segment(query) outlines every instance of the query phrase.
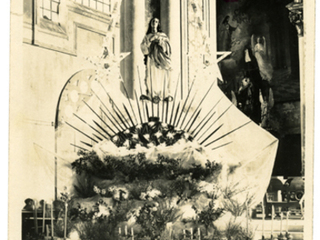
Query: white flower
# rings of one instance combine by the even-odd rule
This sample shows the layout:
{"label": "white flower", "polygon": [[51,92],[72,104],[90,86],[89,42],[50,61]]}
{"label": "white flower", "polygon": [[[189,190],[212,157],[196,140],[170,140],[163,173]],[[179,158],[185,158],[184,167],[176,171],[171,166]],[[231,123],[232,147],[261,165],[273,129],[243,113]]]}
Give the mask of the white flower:
{"label": "white flower", "polygon": [[93,189],[94,192],[98,194],[100,194],[101,190],[96,186],[94,186]]}
{"label": "white flower", "polygon": [[142,200],[146,200],[147,194],[143,192],[142,192],[140,196],[141,201]]}
{"label": "white flower", "polygon": [[108,191],[111,193],[116,189],[115,186],[112,186],[108,188]]}
{"label": "white flower", "polygon": [[141,123],[140,125],[139,123],[136,127],[136,129],[141,129],[142,127]]}
{"label": "white flower", "polygon": [[102,189],[101,191],[101,195],[105,195],[106,193],[106,189]]}
{"label": "white flower", "polygon": [[200,183],[199,181],[198,187],[198,191],[207,193],[211,198],[216,191],[217,191],[217,187],[216,184],[212,183],[204,182],[206,181],[201,181]]}
{"label": "white flower", "polygon": [[161,196],[161,192],[160,191],[156,189],[153,189],[147,193],[150,198],[154,198],[159,196],[160,194]]}
{"label": "white flower", "polygon": [[128,130],[127,128],[124,133],[127,134],[131,133],[130,132],[129,128]]}

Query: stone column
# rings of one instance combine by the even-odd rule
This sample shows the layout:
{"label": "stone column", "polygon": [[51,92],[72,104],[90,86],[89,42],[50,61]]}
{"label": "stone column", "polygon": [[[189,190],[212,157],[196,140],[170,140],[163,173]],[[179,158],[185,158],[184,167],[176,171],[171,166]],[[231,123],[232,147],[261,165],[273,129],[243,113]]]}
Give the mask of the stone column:
{"label": "stone column", "polygon": [[140,49],[140,44],[146,32],[145,25],[145,2],[141,0],[123,0],[121,7],[120,34],[120,52],[132,52],[127,58],[122,61],[121,66],[121,73],[125,83],[125,86],[131,98],[134,96],[134,90],[137,89],[138,93],[139,85],[139,78],[137,69],[139,66],[141,78],[141,81],[143,81],[143,77],[142,75],[144,71],[143,59],[143,55]]}
{"label": "stone column", "polygon": [[181,32],[180,1],[178,0],[161,0],[161,4],[160,8],[161,14],[160,18],[162,30],[168,35],[172,49],[172,66],[173,70],[171,76],[171,88],[175,88],[178,77],[180,72],[181,60]]}
{"label": "stone column", "polygon": [[300,109],[301,119],[301,147],[302,157],[301,155],[302,167],[301,173],[304,177],[305,173],[305,145],[306,123],[305,125],[306,117],[306,82],[304,76],[304,65],[305,61],[304,57],[305,53],[304,48],[304,34],[303,11],[303,0],[296,0],[286,6],[290,12],[289,13],[289,18],[291,23],[295,25],[297,32],[299,40],[299,58],[300,80],[300,105],[301,111]]}

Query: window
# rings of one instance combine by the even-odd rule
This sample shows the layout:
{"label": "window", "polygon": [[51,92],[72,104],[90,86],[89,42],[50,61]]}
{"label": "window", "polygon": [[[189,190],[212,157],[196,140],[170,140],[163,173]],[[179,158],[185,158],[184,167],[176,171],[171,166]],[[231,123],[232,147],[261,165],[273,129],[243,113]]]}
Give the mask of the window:
{"label": "window", "polygon": [[41,0],[40,6],[41,12],[41,16],[46,19],[51,20],[55,22],[58,22],[58,17],[60,0]]}
{"label": "window", "polygon": [[76,0],[74,1],[83,5],[97,10],[106,13],[110,13],[111,11],[111,0]]}

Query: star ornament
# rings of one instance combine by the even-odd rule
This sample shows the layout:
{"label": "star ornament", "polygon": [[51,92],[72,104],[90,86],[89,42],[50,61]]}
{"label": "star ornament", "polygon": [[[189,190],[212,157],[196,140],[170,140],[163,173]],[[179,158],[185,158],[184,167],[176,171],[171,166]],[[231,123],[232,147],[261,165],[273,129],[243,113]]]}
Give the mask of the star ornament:
{"label": "star ornament", "polygon": [[174,138],[174,134],[170,132],[167,134],[167,136],[169,139],[173,139]]}
{"label": "star ornament", "polygon": [[216,62],[213,67],[214,67],[214,71],[216,74],[217,78],[223,82],[223,80],[220,69],[218,65],[218,63],[222,61],[224,59],[231,54],[231,51],[227,51],[223,52],[216,52],[217,57]]}
{"label": "star ornament", "polygon": [[162,135],[163,134],[159,131],[154,134],[157,138],[160,138]]}

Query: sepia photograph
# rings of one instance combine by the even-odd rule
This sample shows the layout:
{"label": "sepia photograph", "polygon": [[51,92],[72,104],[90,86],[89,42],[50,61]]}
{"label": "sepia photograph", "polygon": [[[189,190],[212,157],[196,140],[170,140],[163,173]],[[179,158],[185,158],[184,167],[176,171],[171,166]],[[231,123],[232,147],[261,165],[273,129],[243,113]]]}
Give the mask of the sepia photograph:
{"label": "sepia photograph", "polygon": [[29,240],[178,240],[187,239],[210,240],[313,240],[314,84],[315,2],[303,0],[19,0],[12,0],[10,6],[9,164],[8,239]]}

